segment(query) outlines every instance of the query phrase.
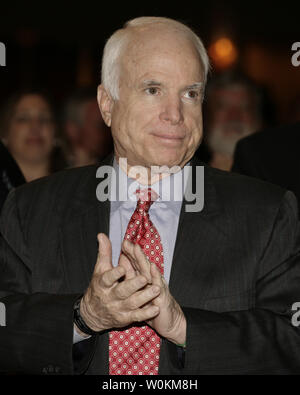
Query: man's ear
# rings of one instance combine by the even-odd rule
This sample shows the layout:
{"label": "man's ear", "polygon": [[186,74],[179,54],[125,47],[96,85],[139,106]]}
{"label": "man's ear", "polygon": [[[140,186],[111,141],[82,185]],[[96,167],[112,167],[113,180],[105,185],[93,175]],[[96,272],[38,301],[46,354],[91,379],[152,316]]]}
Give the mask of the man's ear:
{"label": "man's ear", "polygon": [[111,125],[111,116],[114,102],[110,95],[103,86],[104,85],[100,85],[98,86],[97,97],[98,105],[104,121],[109,128]]}

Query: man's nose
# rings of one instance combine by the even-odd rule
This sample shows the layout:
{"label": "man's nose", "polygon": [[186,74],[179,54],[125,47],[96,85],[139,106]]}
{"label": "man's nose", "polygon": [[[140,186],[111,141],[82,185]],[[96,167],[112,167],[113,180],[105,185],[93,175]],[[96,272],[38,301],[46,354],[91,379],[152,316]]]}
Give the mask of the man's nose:
{"label": "man's nose", "polygon": [[179,98],[169,98],[164,102],[162,110],[160,114],[160,120],[164,121],[169,122],[173,125],[180,124],[183,120],[182,103]]}

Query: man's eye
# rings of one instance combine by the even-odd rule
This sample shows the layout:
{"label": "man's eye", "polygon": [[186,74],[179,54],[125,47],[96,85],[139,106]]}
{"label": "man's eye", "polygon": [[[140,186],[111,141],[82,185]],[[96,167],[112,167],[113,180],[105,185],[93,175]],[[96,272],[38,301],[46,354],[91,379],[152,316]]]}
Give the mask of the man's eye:
{"label": "man's eye", "polygon": [[152,95],[156,95],[158,92],[158,88],[154,87],[149,87],[151,88],[147,88],[146,91],[148,94]]}
{"label": "man's eye", "polygon": [[198,91],[193,90],[191,91],[186,92],[185,97],[190,98],[188,99],[193,99],[197,100],[198,99],[200,95]]}

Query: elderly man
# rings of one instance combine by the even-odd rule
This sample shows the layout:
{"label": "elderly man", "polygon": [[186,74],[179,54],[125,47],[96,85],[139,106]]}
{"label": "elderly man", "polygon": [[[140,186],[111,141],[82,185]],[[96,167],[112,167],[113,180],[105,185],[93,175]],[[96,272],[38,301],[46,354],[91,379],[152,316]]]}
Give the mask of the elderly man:
{"label": "elderly man", "polygon": [[[202,113],[201,106],[208,65],[207,55],[199,38],[186,25],[164,18],[137,18],[115,33],[106,44],[103,60],[102,83],[98,90],[98,102],[104,120],[111,128],[114,141],[114,156],[107,158],[99,169],[93,166],[66,171],[23,187],[10,194],[2,215],[0,301],[6,305],[7,325],[0,331],[0,367],[2,371],[103,374],[173,374],[296,373],[300,371],[300,331],[291,324],[294,303],[300,300],[299,278],[300,274],[297,209],[294,195],[278,187],[256,180],[206,167],[204,171],[204,187],[198,183],[197,169],[201,165],[193,156],[202,139]],[[176,183],[175,178],[187,174],[197,194],[205,193],[204,209],[187,211],[186,183]],[[175,187],[168,200],[160,192],[169,180]],[[105,194],[118,196],[125,191],[128,198],[105,200]],[[155,173],[149,170],[155,165],[165,169]],[[115,171],[104,175],[108,165]],[[97,257],[97,234],[100,248]]]}
{"label": "elderly man", "polygon": [[211,153],[210,166],[223,170],[230,170],[232,166],[234,150],[237,143],[240,139],[256,132],[261,128],[263,122],[262,111],[262,93],[259,88],[252,81],[242,74],[231,71],[226,71],[211,80],[207,89],[206,95],[207,113],[207,121],[206,126],[207,134],[206,138],[208,147]]}

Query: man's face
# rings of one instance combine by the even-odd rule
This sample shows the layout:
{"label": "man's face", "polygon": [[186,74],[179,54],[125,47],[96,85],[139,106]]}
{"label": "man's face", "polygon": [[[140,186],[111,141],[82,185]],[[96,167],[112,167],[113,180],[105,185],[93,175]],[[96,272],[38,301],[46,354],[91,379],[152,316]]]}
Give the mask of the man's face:
{"label": "man's face", "polygon": [[258,118],[254,99],[246,87],[242,85],[234,85],[231,87],[221,88],[211,93],[208,99],[209,113],[208,143],[212,151],[230,156],[233,155],[236,144],[242,138],[256,131],[260,125]]}
{"label": "man's face", "polygon": [[184,166],[192,157],[202,138],[202,110],[201,106],[203,74],[198,54],[192,44],[181,35],[164,30],[151,30],[136,34],[122,59],[121,65],[119,99],[113,103],[111,115],[111,125],[115,148],[116,157],[126,157],[130,166],[137,165],[148,167],[155,165],[159,166],[166,165],[170,167],[175,165]]}

